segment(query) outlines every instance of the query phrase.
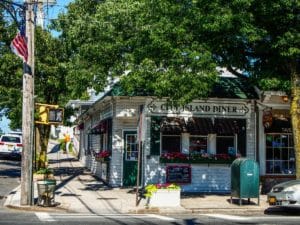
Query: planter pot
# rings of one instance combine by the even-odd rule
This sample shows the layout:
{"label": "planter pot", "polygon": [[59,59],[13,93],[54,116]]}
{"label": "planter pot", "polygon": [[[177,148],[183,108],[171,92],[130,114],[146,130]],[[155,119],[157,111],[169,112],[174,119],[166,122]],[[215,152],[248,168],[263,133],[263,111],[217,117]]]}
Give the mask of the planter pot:
{"label": "planter pot", "polygon": [[152,196],[148,198],[148,206],[153,207],[176,207],[180,206],[180,190],[172,190],[164,189],[160,189],[153,193],[152,192]]}
{"label": "planter pot", "polygon": [[52,174],[44,175],[46,174],[33,174],[33,181],[36,181],[48,179],[54,179],[54,175]]}

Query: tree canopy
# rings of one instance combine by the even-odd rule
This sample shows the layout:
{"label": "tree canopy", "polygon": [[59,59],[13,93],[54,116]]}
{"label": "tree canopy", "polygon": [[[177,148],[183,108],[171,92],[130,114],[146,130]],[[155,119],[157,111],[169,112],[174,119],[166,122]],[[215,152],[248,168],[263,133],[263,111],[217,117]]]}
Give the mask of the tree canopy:
{"label": "tree canopy", "polygon": [[[205,97],[216,80],[216,66],[226,67],[235,74],[241,77],[247,77],[255,84],[264,89],[283,90],[290,91],[290,76],[292,70],[299,70],[299,17],[299,2],[294,0],[241,0],[226,1],[222,0],[156,0],[121,0],[117,1],[109,0],[102,1],[76,0],[68,6],[68,12],[60,16],[54,27],[62,32],[61,37],[67,45],[69,55],[68,74],[69,80],[73,79],[73,96],[79,95],[85,91],[86,86],[92,87],[99,91],[105,86],[107,76],[121,76],[123,85],[128,89],[140,89],[145,90],[159,97],[170,97],[175,100],[190,101],[195,98]],[[81,86],[74,84],[75,80],[80,82]]]}
{"label": "tree canopy", "polygon": [[[62,42],[58,39],[53,37],[50,33],[37,27],[35,37],[36,37],[35,44],[35,75],[34,79],[35,85],[35,102],[51,104],[63,104],[68,100],[67,95],[68,92],[64,74],[66,74],[65,57],[65,49]],[[1,81],[0,86],[0,108],[2,113],[10,119],[10,128],[12,129],[21,128],[22,118],[22,81],[23,71],[22,60],[12,53],[10,48],[10,44],[17,32],[16,25],[10,20],[5,19],[5,15],[3,11],[1,11],[0,16],[0,77]]]}

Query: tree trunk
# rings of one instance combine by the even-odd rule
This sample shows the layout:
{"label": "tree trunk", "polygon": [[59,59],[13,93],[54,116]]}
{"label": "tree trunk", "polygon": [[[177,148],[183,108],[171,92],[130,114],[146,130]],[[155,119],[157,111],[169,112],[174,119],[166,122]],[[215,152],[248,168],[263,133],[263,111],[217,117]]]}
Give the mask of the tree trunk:
{"label": "tree trunk", "polygon": [[296,178],[300,180],[300,76],[296,72],[292,72],[292,96],[290,112],[291,114],[291,118],[293,131],[294,145],[296,165]]}
{"label": "tree trunk", "polygon": [[40,147],[40,151],[38,156],[37,169],[44,168],[45,168],[48,166],[47,157],[47,150],[49,138],[50,132],[50,125],[38,124],[37,127],[39,135],[39,139],[35,140],[39,143]]}

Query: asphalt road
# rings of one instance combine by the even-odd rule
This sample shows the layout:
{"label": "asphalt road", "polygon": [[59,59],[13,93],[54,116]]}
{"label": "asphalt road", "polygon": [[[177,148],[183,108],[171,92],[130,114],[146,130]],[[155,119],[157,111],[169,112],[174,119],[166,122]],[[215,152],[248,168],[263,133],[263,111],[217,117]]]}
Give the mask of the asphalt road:
{"label": "asphalt road", "polygon": [[21,168],[21,162],[19,161],[6,159],[4,158],[0,158],[0,210],[4,210],[3,205],[6,199],[6,196],[14,189],[20,184]]}
{"label": "asphalt road", "polygon": [[208,224],[212,225],[247,224],[259,224],[263,225],[268,224],[277,225],[286,224],[295,225],[300,224],[300,217],[298,216],[267,215],[263,216],[236,216],[220,214],[196,214],[174,215],[139,214],[109,214],[97,215],[93,214],[65,213],[35,212],[9,211],[0,211],[0,225],[6,225],[10,224],[19,225],[35,225],[44,224],[67,225],[93,225],[100,224],[111,225],[115,224],[120,225],[141,225],[145,224],[154,225],[197,225]]}

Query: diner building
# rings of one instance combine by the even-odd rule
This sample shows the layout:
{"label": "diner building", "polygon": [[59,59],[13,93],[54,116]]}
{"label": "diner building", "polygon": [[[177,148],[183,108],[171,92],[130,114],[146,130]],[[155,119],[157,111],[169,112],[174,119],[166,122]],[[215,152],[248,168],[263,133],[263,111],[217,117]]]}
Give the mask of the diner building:
{"label": "diner building", "polygon": [[256,102],[258,98],[257,92],[244,80],[235,77],[222,74],[219,81],[214,87],[208,98],[196,100],[186,105],[177,105],[171,104],[165,99],[160,99],[145,93],[126,93],[117,83],[78,117],[76,131],[79,137],[80,159],[92,172],[113,187],[136,186],[138,176],[141,186],[151,183],[176,183],[181,185],[182,191],[187,192],[218,192],[223,193],[230,192],[230,165],[235,158],[241,156],[257,160],[257,125]]}

